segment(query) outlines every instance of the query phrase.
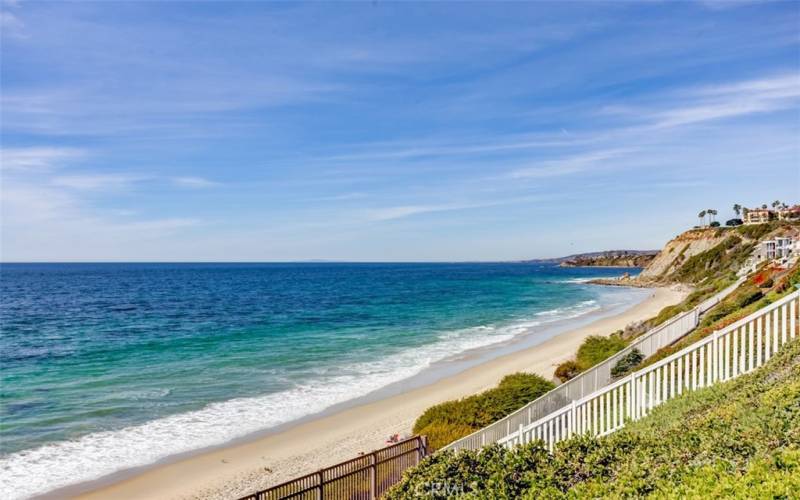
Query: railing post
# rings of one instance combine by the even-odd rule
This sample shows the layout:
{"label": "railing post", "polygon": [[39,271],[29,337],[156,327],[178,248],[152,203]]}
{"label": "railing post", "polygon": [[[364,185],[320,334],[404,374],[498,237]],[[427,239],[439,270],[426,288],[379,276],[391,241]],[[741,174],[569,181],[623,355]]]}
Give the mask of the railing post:
{"label": "railing post", "polygon": [[569,416],[568,435],[570,438],[576,431],[576,400],[572,400],[570,412]]}
{"label": "railing post", "polygon": [[635,411],[636,395],[635,372],[630,374],[628,397],[628,415],[631,420],[635,420]]}
{"label": "railing post", "polygon": [[377,470],[376,472],[377,464],[377,457],[375,452],[372,452],[370,456],[370,494],[369,496],[370,500],[375,500],[377,497]]}
{"label": "railing post", "polygon": [[719,380],[720,372],[720,360],[718,344],[719,344],[719,331],[715,330],[712,335],[712,367],[710,381],[711,384]]}
{"label": "railing post", "polygon": [[318,482],[318,486],[317,490],[318,494],[318,500],[322,500],[324,492],[323,491],[323,470],[319,470],[317,473]]}

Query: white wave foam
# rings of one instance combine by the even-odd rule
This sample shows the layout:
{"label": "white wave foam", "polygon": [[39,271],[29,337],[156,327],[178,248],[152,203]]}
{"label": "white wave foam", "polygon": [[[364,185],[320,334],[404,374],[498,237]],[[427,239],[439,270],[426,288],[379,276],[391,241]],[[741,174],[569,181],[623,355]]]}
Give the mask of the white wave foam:
{"label": "white wave foam", "polygon": [[[7,455],[0,460],[0,490],[11,494],[10,498],[24,498],[68,485],[92,480],[125,469],[150,464],[171,455],[220,444],[256,431],[270,428],[320,411],[410,377],[435,363],[458,353],[507,341],[543,323],[576,317],[601,308],[596,301],[590,300],[571,306],[538,313],[536,318],[501,326],[487,325],[442,333],[438,342],[426,346],[410,349],[376,361],[359,363],[337,371],[340,375],[298,385],[292,389],[259,397],[241,398],[211,404],[199,410],[170,416],[114,431],[95,432],[72,440],[53,443]],[[149,397],[162,395],[158,393],[147,393]]]}
{"label": "white wave foam", "polygon": [[557,283],[578,284],[584,284],[596,279],[600,279],[603,277],[586,277],[582,278],[573,278],[562,280],[557,281]]}

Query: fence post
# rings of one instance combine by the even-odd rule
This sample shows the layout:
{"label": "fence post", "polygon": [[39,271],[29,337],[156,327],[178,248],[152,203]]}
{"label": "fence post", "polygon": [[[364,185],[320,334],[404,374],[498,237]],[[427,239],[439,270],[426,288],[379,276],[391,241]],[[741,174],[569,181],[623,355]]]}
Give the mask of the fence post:
{"label": "fence post", "polygon": [[635,420],[635,412],[634,414],[636,408],[635,403],[636,388],[635,379],[635,372],[630,374],[628,397],[628,415],[631,421]]}
{"label": "fence post", "polygon": [[369,497],[371,500],[375,500],[377,497],[377,457],[375,452],[372,452],[370,456],[370,493]]}
{"label": "fence post", "polygon": [[568,434],[571,438],[571,436],[576,433],[576,400],[572,400],[571,405],[568,430]]}
{"label": "fence post", "polygon": [[323,470],[319,470],[317,473],[318,481],[318,500],[322,500],[323,498]]}
{"label": "fence post", "polygon": [[712,384],[719,379],[720,370],[719,363],[720,365],[720,360],[718,344],[719,341],[718,336],[718,330],[715,330],[712,335],[712,367],[710,381]]}

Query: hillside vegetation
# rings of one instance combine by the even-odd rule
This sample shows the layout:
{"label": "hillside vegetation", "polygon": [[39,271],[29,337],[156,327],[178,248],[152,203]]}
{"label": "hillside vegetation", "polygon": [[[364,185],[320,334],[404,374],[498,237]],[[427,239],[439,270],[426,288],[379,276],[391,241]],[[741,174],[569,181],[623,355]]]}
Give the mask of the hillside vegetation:
{"label": "hillside vegetation", "polygon": [[495,445],[479,451],[447,452],[434,455],[406,473],[404,479],[386,494],[389,499],[458,497],[479,499],[546,498],[683,498],[687,497],[796,498],[800,489],[800,340],[788,344],[766,366],[740,378],[683,395],[658,407],[647,417],[603,438],[577,437],[561,443],[551,453],[538,442],[508,450]]}

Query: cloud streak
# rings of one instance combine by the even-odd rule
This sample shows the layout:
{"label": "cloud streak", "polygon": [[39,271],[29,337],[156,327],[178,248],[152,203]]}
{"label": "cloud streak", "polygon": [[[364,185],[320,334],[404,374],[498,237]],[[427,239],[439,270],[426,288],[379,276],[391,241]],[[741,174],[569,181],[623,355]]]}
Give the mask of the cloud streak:
{"label": "cloud streak", "polygon": [[52,147],[4,147],[0,149],[0,161],[3,171],[15,171],[20,172],[43,171],[50,170],[65,163],[83,158],[87,155],[85,150],[76,148]]}

